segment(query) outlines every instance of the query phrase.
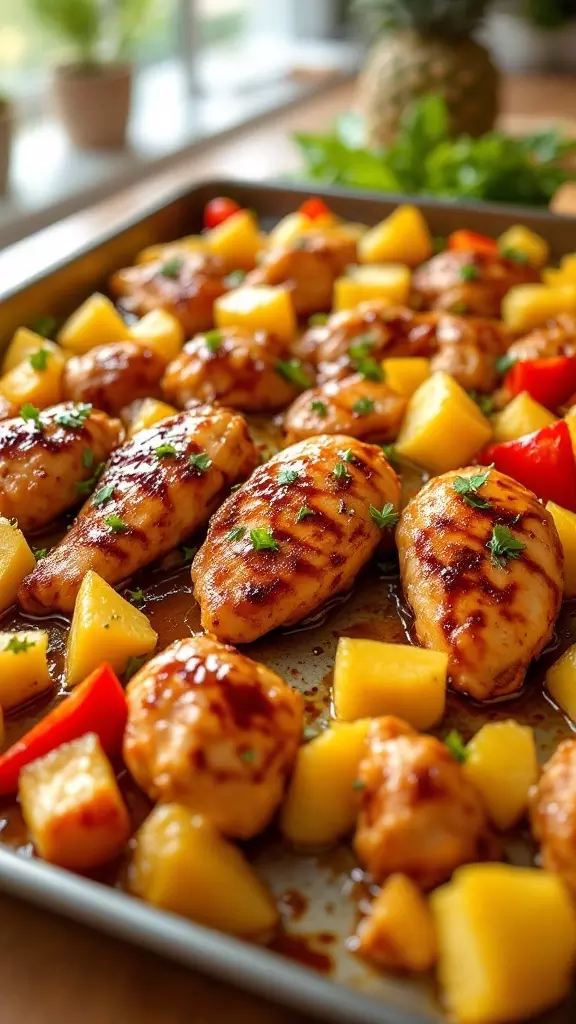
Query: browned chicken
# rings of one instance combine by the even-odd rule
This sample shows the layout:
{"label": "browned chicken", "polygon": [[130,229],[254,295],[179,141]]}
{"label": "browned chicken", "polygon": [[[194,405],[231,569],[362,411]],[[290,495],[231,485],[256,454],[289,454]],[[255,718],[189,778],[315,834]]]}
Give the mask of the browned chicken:
{"label": "browned chicken", "polygon": [[445,251],[437,255],[414,271],[412,282],[414,295],[422,308],[443,310],[462,315],[468,314],[483,317],[499,317],[502,299],[512,286],[540,281],[540,272],[526,264],[494,254],[463,251]]}
{"label": "browned chicken", "polygon": [[561,603],[563,583],[562,549],[551,515],[534,495],[518,482],[494,469],[473,466],[434,478],[409,502],[401,517],[396,536],[405,597],[414,611],[416,636],[423,646],[449,653],[449,675],[454,688],[482,701],[513,694],[521,688],[530,661],[538,656],[551,637]]}
{"label": "browned chicken", "polygon": [[194,636],[173,643],[136,674],[128,685],[128,719],[124,741],[124,761],[137,783],[153,800],[178,801],[207,816],[224,834],[245,840],[265,828],[279,804],[301,740],[303,716],[303,698],[271,670],[209,636]]}
{"label": "browned chicken", "polygon": [[286,449],[258,468],[247,483],[229,497],[211,519],[206,539],[193,562],[192,575],[203,627],[223,640],[246,644],[278,626],[291,626],[322,606],[328,598],[348,589],[380,543],[379,512],[387,502],[397,508],[400,496],[399,481],[380,449],[347,436],[317,436]]}
{"label": "browned chicken", "polygon": [[82,579],[88,570],[93,570],[113,585],[170,551],[205,523],[234,483],[245,478],[256,465],[257,456],[243,417],[228,410],[207,407],[197,412],[183,412],[138,433],[115,452],[98,483],[98,489],[85,504],[66,536],[37,566],[21,585],[18,597],[21,607],[30,612],[71,611]]}
{"label": "browned chicken", "polygon": [[293,403],[285,415],[284,424],[289,444],[319,434],[344,434],[367,441],[387,442],[396,439],[408,400],[396,393],[383,382],[365,379],[362,375],[356,374],[340,380],[330,381],[321,386],[304,392]]}
{"label": "browned chicken", "polygon": [[403,721],[389,716],[373,720],[368,732],[367,752],[359,767],[360,809],[354,843],[354,848],[361,862],[377,882],[396,872],[402,872],[424,889],[429,889],[447,879],[457,866],[485,858],[490,839],[486,814],[480,796],[444,743],[429,735],[419,734]]}
{"label": "browned chicken", "polygon": [[125,341],[95,347],[86,353],[72,358],[66,364],[63,380],[64,397],[79,402],[89,402],[95,407],[114,415],[118,414],[122,408],[139,398],[160,396],[160,382],[166,364],[159,354],[132,341]]}
{"label": "browned chicken", "polygon": [[0,516],[17,519],[20,527],[26,533],[33,533],[84,500],[101,465],[122,440],[123,430],[120,422],[88,406],[77,406],[72,403],[61,403],[27,419],[17,417],[0,422]]}
{"label": "browned chicken", "polygon": [[110,282],[111,292],[120,299],[124,310],[141,316],[154,309],[163,308],[172,313],[181,323],[187,336],[209,329],[213,322],[213,307],[215,300],[227,290],[224,281],[226,268],[220,259],[208,253],[196,252],[126,268],[114,274]]}
{"label": "browned chicken", "polygon": [[290,359],[283,345],[276,337],[264,331],[251,332],[241,327],[232,327],[219,330],[213,330],[198,336],[187,343],[182,351],[168,366],[162,382],[163,391],[168,400],[181,407],[207,403],[222,404],[245,411],[264,411],[282,408],[294,398],[296,391],[277,367]]}
{"label": "browned chicken", "polygon": [[547,870],[558,872],[576,897],[576,739],[567,739],[560,744],[544,767],[539,783],[531,790],[530,817],[533,835],[541,847],[542,867]]}
{"label": "browned chicken", "polygon": [[328,310],[332,304],[334,279],[342,275],[347,266],[356,262],[356,242],[350,238],[339,234],[318,234],[305,235],[287,246],[271,248],[264,252],[261,264],[247,275],[245,284],[282,285],[289,288],[296,313],[300,316],[306,316],[314,313]]}
{"label": "browned chicken", "polygon": [[522,360],[576,355],[576,317],[566,314],[562,314],[550,321],[542,327],[536,329],[513,343],[508,350],[510,356]]}
{"label": "browned chicken", "polygon": [[15,417],[19,411],[4,395],[0,394],[0,421]]}
{"label": "browned chicken", "polygon": [[502,324],[495,320],[448,315],[444,315],[438,319],[436,337],[437,351],[431,360],[431,371],[442,370],[449,374],[465,389],[491,393],[498,383],[496,360],[505,353],[510,338]]}

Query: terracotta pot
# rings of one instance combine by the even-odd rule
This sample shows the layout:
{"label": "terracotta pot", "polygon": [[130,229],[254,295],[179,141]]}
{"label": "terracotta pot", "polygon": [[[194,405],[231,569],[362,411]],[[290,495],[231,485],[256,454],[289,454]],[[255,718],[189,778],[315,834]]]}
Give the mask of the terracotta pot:
{"label": "terracotta pot", "polygon": [[93,67],[79,66],[63,66],[56,69],[53,84],[55,106],[71,140],[78,147],[94,149],[109,148],[120,148],[125,145],[127,126],[130,113],[132,85],[132,66],[128,64],[111,64]]}
{"label": "terracotta pot", "polygon": [[9,102],[0,102],[0,195],[5,194],[8,188],[8,184],[13,127],[13,108]]}

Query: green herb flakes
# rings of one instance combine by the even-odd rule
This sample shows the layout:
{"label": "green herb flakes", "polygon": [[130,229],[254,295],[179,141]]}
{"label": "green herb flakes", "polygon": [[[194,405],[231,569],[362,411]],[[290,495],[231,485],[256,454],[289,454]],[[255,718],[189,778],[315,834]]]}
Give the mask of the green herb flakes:
{"label": "green herb flakes", "polygon": [[454,489],[470,507],[481,510],[491,509],[491,503],[477,493],[486,483],[490,476],[491,471],[493,467],[489,466],[484,472],[473,474],[467,477],[461,476],[456,477],[453,485]]}
{"label": "green herb flakes", "polygon": [[212,461],[205,450],[195,454],[191,454],[189,457],[189,463],[200,473],[206,472],[212,465]]}
{"label": "green herb flakes", "polygon": [[267,527],[257,528],[250,530],[250,537],[254,550],[259,551],[271,550],[277,552],[280,546],[278,542],[274,537],[272,527]]}
{"label": "green herb flakes", "polygon": [[104,523],[109,526],[114,533],[122,534],[127,532],[129,528],[123,519],[116,514],[112,514],[104,519]]}
{"label": "green herb flakes", "polygon": [[509,528],[503,525],[498,524],[493,527],[492,535],[487,545],[492,557],[493,564],[500,568],[504,568],[507,560],[520,558],[522,551],[526,549],[526,544],[514,537]]}

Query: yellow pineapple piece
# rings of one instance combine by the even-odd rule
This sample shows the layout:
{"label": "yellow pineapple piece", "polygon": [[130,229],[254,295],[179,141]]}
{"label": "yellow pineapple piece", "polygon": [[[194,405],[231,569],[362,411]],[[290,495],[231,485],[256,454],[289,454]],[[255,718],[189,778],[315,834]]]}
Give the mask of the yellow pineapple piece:
{"label": "yellow pineapple piece", "polygon": [[547,671],[545,679],[546,688],[551,697],[572,722],[576,723],[576,643],[567,649]]}
{"label": "yellow pineapple piece", "polygon": [[0,632],[0,705],[5,711],[32,699],[51,687],[52,683],[47,662],[48,632],[40,630],[30,630],[14,632]]}
{"label": "yellow pineapple piece", "polygon": [[267,243],[270,248],[289,246],[298,239],[306,235],[335,226],[338,222],[336,217],[330,212],[311,219],[299,211],[295,211],[282,218],[269,233]]}
{"label": "yellow pineapple piece", "polygon": [[546,268],[543,270],[542,277],[545,284],[555,287],[567,284],[576,284],[576,253],[564,255],[561,261],[559,268]]}
{"label": "yellow pineapple piece", "polygon": [[408,266],[396,263],[357,265],[349,267],[345,276],[337,278],[334,284],[334,311],[354,309],[362,302],[376,299],[387,300],[392,304],[405,304],[408,300],[411,284],[411,272]]}
{"label": "yellow pineapple piece", "polygon": [[18,589],[22,581],[34,568],[36,564],[36,559],[23,534],[16,524],[11,522],[4,517],[0,517],[0,611],[3,611],[15,602]]}
{"label": "yellow pineapple piece", "polygon": [[542,268],[549,258],[550,248],[546,240],[523,225],[514,225],[509,228],[499,237],[498,242],[500,251],[505,257],[508,253],[512,258],[518,254],[525,258],[526,262],[536,268]]}
{"label": "yellow pineapple piece", "polygon": [[64,354],[60,346],[37,333],[25,327],[20,327],[16,331],[6,351],[2,364],[2,374],[6,374],[34,354],[41,350],[51,353]]}
{"label": "yellow pineapple piece", "polygon": [[385,969],[421,972],[430,970],[436,958],[436,942],[433,918],[426,899],[412,880],[403,874],[392,874],[385,882],[380,892],[373,901],[368,916],[362,919],[357,930],[357,951],[363,956],[372,960]]}
{"label": "yellow pineapple piece", "polygon": [[178,410],[172,406],[162,401],[151,398],[147,398],[139,402],[130,421],[128,429],[128,436],[131,437],[138,432],[142,430],[147,429],[164,420],[176,414]]}
{"label": "yellow pineapple piece", "polygon": [[158,353],[167,363],[178,355],[184,344],[184,331],[179,321],[168,311],[160,309],[155,309],[146,314],[129,329],[129,336],[131,340]]}
{"label": "yellow pineapple piece", "polygon": [[214,317],[216,327],[242,326],[251,331],[263,330],[272,333],[287,343],[293,340],[296,330],[296,319],[289,293],[286,289],[278,286],[259,286],[243,286],[228,293],[217,299],[214,306]]}
{"label": "yellow pineapple piece", "polygon": [[433,241],[426,222],[421,212],[417,207],[409,205],[401,205],[386,218],[363,235],[359,242],[359,258],[364,263],[380,263],[389,262],[406,264],[411,267],[415,267],[429,259],[433,254]]}
{"label": "yellow pineapple piece", "polygon": [[62,380],[66,360],[62,348],[46,340],[41,347],[31,353],[21,362],[0,378],[0,392],[17,407],[29,403],[41,409],[57,403],[63,399]]}
{"label": "yellow pineapple piece", "polygon": [[222,259],[226,267],[230,270],[240,269],[249,270],[255,266],[256,256],[262,246],[257,220],[251,211],[242,209],[232,215],[216,227],[207,232],[204,237],[206,245],[210,252]]}
{"label": "yellow pineapple piece", "polygon": [[509,404],[501,411],[495,414],[491,420],[494,442],[499,443],[511,441],[538,430],[547,425],[555,422],[557,418],[547,409],[532,398],[528,392],[522,392],[513,398]]}
{"label": "yellow pineapple piece", "polygon": [[74,354],[81,354],[96,346],[125,340],[129,338],[129,329],[109,299],[100,293],[94,293],[70,316],[58,333],[57,340],[62,347]]}
{"label": "yellow pineapple piece", "polygon": [[464,771],[482,795],[491,820],[501,830],[508,829],[518,822],[525,812],[527,806],[529,790],[538,780],[539,770],[535,743],[532,729],[513,720],[486,723],[467,744],[467,756],[464,766]]}
{"label": "yellow pineapple piece", "polygon": [[430,360],[422,357],[391,357],[383,359],[382,366],[385,377],[385,382],[395,391],[405,397],[410,398],[418,388],[430,375]]}
{"label": "yellow pineapple piece", "polygon": [[548,320],[562,313],[576,314],[576,283],[552,287],[542,284],[523,284],[511,288],[505,296],[502,303],[502,318],[506,327],[515,332],[527,332],[542,325]]}
{"label": "yellow pineapple piece", "polygon": [[554,521],[562,546],[564,558],[564,599],[576,598],[576,514],[550,501],[545,505]]}

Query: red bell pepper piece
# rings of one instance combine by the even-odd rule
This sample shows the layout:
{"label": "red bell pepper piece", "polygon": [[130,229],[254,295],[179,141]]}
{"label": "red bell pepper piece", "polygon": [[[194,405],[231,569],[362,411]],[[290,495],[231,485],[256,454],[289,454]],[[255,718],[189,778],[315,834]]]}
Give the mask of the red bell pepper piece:
{"label": "red bell pepper piece", "polygon": [[576,390],[576,356],[555,356],[557,357],[541,358],[517,362],[506,375],[504,385],[513,397],[526,390],[536,401],[555,412],[558,407],[565,403]]}
{"label": "red bell pepper piece", "polygon": [[228,197],[216,197],[208,202],[204,209],[204,228],[208,230],[218,226],[234,214],[238,212],[241,208],[235,201]]}
{"label": "red bell pepper piece", "polygon": [[127,704],[125,695],[117,676],[107,664],[103,664],[82,683],[52,711],[0,757],[0,795],[7,795],[17,791],[19,773],[24,766],[65,743],[91,732],[98,734],[103,749],[110,756],[114,756],[121,750],[123,735],[127,717]]}
{"label": "red bell pepper piece", "polygon": [[550,500],[571,511],[576,512],[576,464],[569,429],[565,421],[561,420],[518,439],[492,446],[483,453],[482,462],[486,464],[494,463],[496,469],[516,479],[545,502]]}
{"label": "red bell pepper piece", "polygon": [[493,254],[498,252],[498,244],[496,240],[487,236],[467,230],[462,229],[454,232],[448,237],[447,248],[453,251],[466,251]]}
{"label": "red bell pepper piece", "polygon": [[331,212],[329,208],[322,198],[318,197],[310,197],[302,203],[299,208],[299,212],[311,220],[315,220],[322,216],[329,215]]}

